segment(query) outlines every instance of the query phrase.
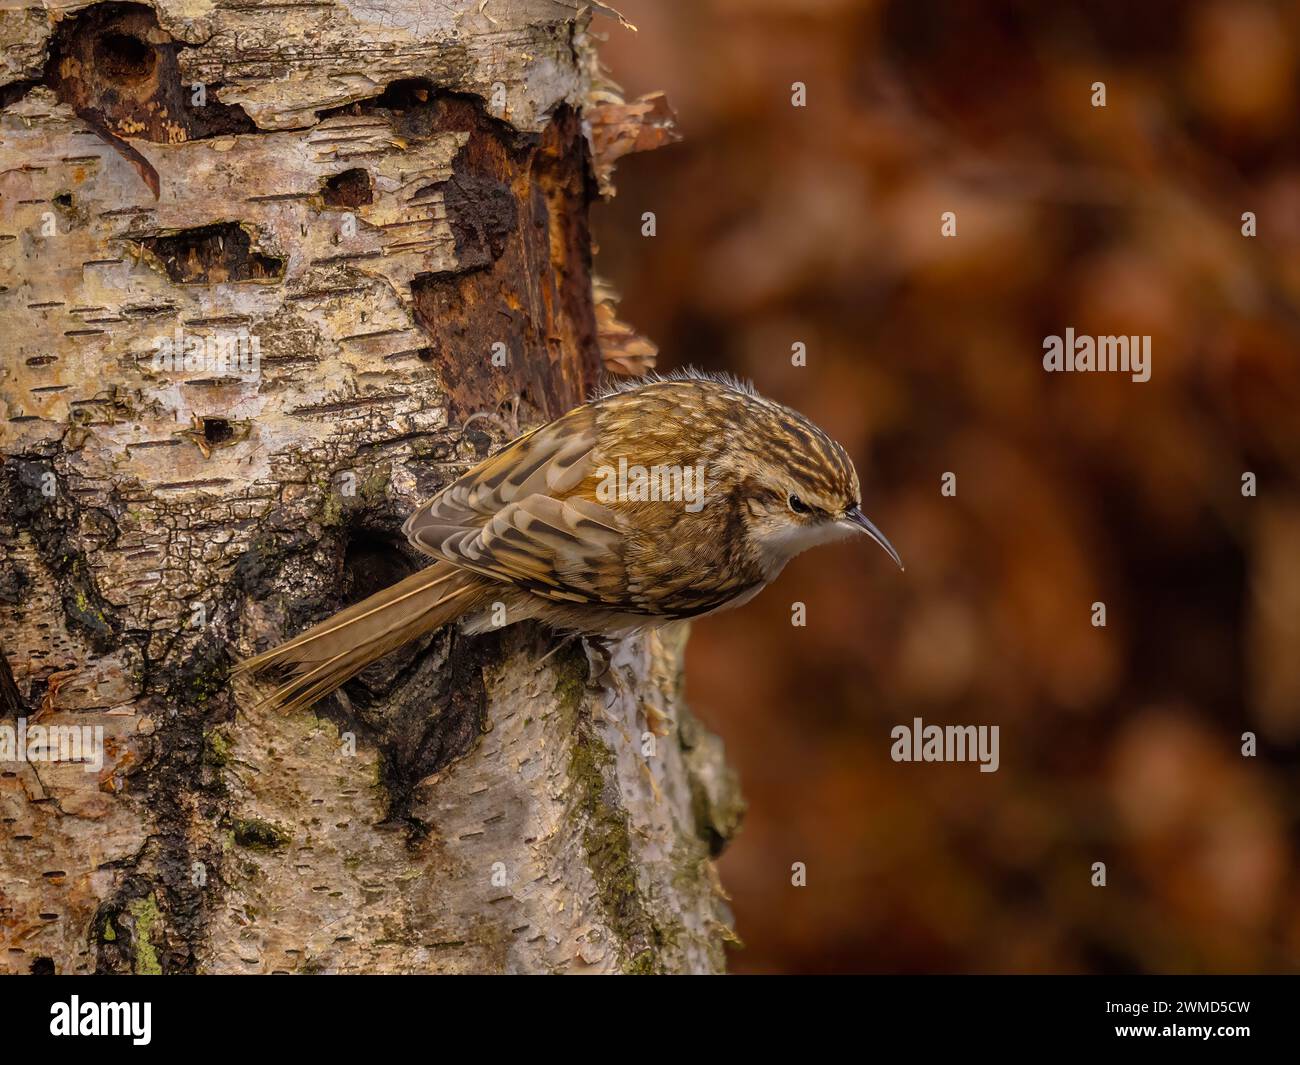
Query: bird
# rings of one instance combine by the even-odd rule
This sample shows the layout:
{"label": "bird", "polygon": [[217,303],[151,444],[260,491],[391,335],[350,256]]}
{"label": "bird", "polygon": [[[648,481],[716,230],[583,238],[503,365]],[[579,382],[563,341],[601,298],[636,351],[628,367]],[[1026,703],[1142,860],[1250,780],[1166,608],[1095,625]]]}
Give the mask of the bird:
{"label": "bird", "polygon": [[810,547],[865,533],[903,569],[898,552],[862,511],[860,481],[846,450],[809,419],[734,377],[688,370],[616,383],[554,420],[528,431],[438,491],[408,516],[402,530],[410,544],[433,563],[266,651],[237,663],[234,673],[271,674],[280,684],[259,702],[288,712],[308,707],[331,693],[362,669],[407,642],[458,620],[469,635],[533,618],[562,633],[607,640],[741,606],[774,580],[790,560]]}

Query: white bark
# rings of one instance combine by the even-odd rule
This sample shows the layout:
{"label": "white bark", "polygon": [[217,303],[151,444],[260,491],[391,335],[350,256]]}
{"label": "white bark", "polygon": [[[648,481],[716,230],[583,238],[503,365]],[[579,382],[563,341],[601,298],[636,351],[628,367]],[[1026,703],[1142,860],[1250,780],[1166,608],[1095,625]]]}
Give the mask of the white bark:
{"label": "white bark", "polygon": [[[103,768],[14,762],[0,765],[0,971],[618,971],[720,971],[728,917],[709,855],[735,829],[740,803],[716,742],[691,721],[678,695],[684,630],[626,643],[615,660],[622,693],[608,707],[586,688],[582,652],[566,648],[539,665],[553,641],[531,625],[472,640],[444,631],[376,666],[313,713],[279,717],[253,709],[254,689],[227,685],[229,663],[411,567],[396,530],[416,504],[515,430],[559,414],[592,386],[600,366],[585,218],[595,181],[581,122],[593,68],[581,16],[555,1],[354,0],[299,6],[164,0],[147,8],[49,2],[42,8],[0,11],[6,104],[0,119],[0,303],[6,324],[0,382],[0,645],[16,683],[0,687],[2,721],[103,726],[107,749]],[[199,339],[246,333],[260,343],[260,372],[243,378],[156,364],[156,346],[179,330]],[[204,82],[212,111],[191,107],[192,83]]]}

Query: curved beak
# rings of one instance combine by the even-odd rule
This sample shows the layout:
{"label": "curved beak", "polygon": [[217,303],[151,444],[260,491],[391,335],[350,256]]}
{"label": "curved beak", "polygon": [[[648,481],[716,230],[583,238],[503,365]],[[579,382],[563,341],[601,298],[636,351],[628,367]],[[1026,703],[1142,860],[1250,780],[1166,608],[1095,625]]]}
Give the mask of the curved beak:
{"label": "curved beak", "polygon": [[904,569],[900,556],[884,535],[865,515],[856,504],[845,512],[845,519],[864,532],[889,554],[900,570]]}

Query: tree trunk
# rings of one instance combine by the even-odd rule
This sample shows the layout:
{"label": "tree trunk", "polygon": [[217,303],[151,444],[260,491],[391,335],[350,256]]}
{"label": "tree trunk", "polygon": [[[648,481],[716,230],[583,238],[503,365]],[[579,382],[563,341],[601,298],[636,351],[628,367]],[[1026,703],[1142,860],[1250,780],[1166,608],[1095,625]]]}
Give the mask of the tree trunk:
{"label": "tree trunk", "polygon": [[[710,860],[736,826],[740,803],[717,741],[691,720],[680,698],[683,629],[622,643],[614,654],[617,694],[588,691],[585,657],[529,624],[470,639],[450,628],[390,656],[310,712],[284,716],[255,709],[257,685],[226,679],[230,664],[420,566],[397,532],[415,505],[515,433],[577,404],[600,374],[608,314],[593,309],[587,213],[604,160],[592,160],[582,115],[596,95],[607,105],[580,13],[553,0],[332,0],[313,4],[48,4],[1,12],[0,301],[7,326],[0,369],[0,883],[0,972],[720,971],[730,918]],[[40,730],[69,744],[88,728],[82,763],[41,758]]]}

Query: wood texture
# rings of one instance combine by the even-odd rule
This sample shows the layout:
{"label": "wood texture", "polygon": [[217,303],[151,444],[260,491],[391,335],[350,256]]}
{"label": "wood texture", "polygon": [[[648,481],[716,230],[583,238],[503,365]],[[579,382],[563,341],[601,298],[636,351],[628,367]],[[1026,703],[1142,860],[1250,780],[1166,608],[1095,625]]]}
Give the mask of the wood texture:
{"label": "wood texture", "polygon": [[[582,118],[595,71],[583,12],[556,2],[324,2],[307,5],[162,0],[154,6],[62,3],[0,11],[0,204],[0,460],[0,646],[14,683],[0,685],[2,719],[103,727],[104,765],[0,763],[0,972],[720,971],[729,916],[710,859],[735,829],[741,805],[718,743],[691,719],[679,695],[683,630],[619,646],[615,697],[588,691],[583,658],[530,626],[469,639],[446,630],[377,664],[312,713],[281,717],[254,711],[255,691],[227,683],[229,662],[410,571],[400,523],[427,495],[517,431],[561,413],[594,386],[603,361],[592,293],[587,212],[597,182]],[[157,356],[179,337],[203,342],[203,358],[170,366]],[[256,369],[233,375],[219,355],[249,354],[256,340]]]}

